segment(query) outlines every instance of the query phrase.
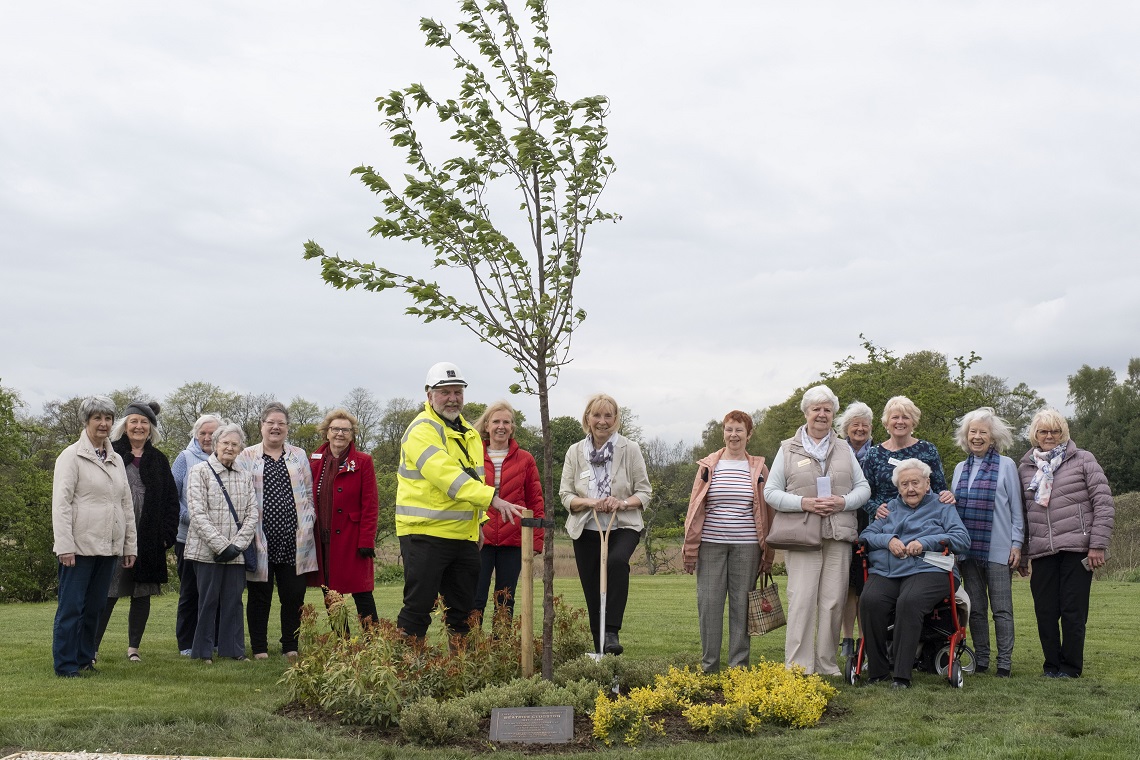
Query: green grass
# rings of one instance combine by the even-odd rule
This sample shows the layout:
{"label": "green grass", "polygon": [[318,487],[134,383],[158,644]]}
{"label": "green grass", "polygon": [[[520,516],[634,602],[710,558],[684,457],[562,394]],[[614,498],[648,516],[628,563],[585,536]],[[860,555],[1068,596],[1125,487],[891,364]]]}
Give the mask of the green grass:
{"label": "green grass", "polygon": [[[457,750],[425,750],[379,742],[349,727],[285,718],[275,714],[287,699],[277,681],[286,666],[278,654],[266,662],[220,662],[212,668],[177,655],[173,636],[175,596],[156,597],[142,650],[142,665],[125,661],[126,604],[117,609],[102,649],[98,677],[62,680],[53,676],[50,651],[54,604],[0,604],[0,757],[23,749],[298,758],[444,758],[468,756]],[[1017,580],[1014,586],[1017,629],[1013,680],[976,675],[958,692],[932,676],[917,674],[913,689],[900,694],[881,687],[844,687],[819,727],[807,730],[769,729],[757,738],[603,751],[601,756],[695,760],[710,758],[947,758],[1136,758],[1140,752],[1140,585],[1100,581],[1094,583],[1084,679],[1062,682],[1038,677],[1041,662],[1027,581]],[[693,576],[634,576],[622,638],[628,657],[700,653]],[[753,658],[783,659],[783,630],[753,640]],[[401,599],[398,585],[377,588],[379,614],[394,618]],[[582,605],[577,579],[557,580],[555,589],[574,605]],[[309,602],[319,603],[319,592],[310,591]],[[270,642],[278,637],[271,620]]]}

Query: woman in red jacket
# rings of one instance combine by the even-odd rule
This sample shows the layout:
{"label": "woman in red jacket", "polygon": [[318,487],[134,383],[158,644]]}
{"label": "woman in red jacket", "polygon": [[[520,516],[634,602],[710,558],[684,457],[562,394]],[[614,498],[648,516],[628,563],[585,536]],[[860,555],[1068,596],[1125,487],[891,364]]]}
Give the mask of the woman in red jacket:
{"label": "woman in red jacket", "polygon": [[352,594],[361,622],[378,619],[373,593],[375,545],[378,515],[378,493],[373,461],[369,455],[356,450],[354,440],[359,431],[358,419],[344,409],[335,409],[327,414],[317,429],[327,441],[310,456],[317,517],[318,572],[309,585],[319,585],[342,594]]}
{"label": "woman in red jacket", "polygon": [[[514,437],[515,410],[504,400],[489,406],[474,426],[484,441],[486,483],[495,486],[498,497],[533,511],[535,519],[544,517],[544,501],[536,462],[530,453],[520,448]],[[485,612],[492,573],[495,577],[495,599],[501,598],[500,592],[506,591],[504,603],[512,617],[516,584],[521,568],[521,526],[517,523],[505,522],[496,510],[489,510],[489,520],[482,526],[481,568],[473,609]],[[543,543],[543,529],[534,529],[534,552],[541,552]]]}

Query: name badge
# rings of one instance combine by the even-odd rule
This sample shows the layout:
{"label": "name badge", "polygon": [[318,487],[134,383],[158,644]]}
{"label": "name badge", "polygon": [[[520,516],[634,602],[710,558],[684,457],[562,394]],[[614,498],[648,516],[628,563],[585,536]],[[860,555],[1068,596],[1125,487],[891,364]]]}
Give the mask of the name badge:
{"label": "name badge", "polygon": [[592,477],[592,471],[590,470],[585,470],[587,471],[583,471],[580,475],[580,478],[585,479],[593,478]]}
{"label": "name badge", "polygon": [[311,459],[315,460],[319,460],[322,459],[323,455],[322,453],[314,453],[311,455]]}
{"label": "name badge", "polygon": [[797,462],[797,467],[801,467],[810,465],[811,461],[810,459],[802,459]]}
{"label": "name badge", "polygon": [[903,461],[892,457],[888,458],[888,462],[891,466],[896,467]]}

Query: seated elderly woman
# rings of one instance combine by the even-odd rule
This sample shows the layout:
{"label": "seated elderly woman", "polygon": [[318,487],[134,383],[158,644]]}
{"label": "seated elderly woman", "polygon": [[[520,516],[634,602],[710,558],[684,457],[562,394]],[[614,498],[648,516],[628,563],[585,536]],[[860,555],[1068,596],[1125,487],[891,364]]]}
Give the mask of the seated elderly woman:
{"label": "seated elderly woman", "polygon": [[924,619],[947,594],[946,571],[924,560],[925,552],[941,552],[944,544],[954,553],[966,552],[970,545],[970,538],[954,506],[942,503],[930,489],[931,468],[919,459],[911,458],[900,462],[891,478],[900,495],[886,505],[889,511],[886,517],[873,521],[860,535],[869,547],[869,576],[860,600],[860,623],[866,639],[869,682],[885,681],[889,677],[891,665],[887,650],[887,632],[892,620],[894,624],[893,640],[895,654],[892,688],[908,688]]}

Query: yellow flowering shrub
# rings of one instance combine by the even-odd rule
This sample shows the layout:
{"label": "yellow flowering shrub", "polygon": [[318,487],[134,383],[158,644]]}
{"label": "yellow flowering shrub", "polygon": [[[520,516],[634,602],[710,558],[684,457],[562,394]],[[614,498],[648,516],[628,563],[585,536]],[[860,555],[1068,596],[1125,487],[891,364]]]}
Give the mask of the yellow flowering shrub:
{"label": "yellow flowering shrub", "polygon": [[[781,663],[762,661],[755,666],[745,669],[731,669],[719,675],[707,675],[688,669],[671,668],[666,674],[656,676],[653,687],[631,689],[629,695],[610,700],[604,692],[599,692],[593,717],[594,735],[610,746],[617,738],[632,747],[652,732],[663,736],[663,720],[654,721],[652,716],[671,710],[680,710],[691,728],[708,732],[727,731],[754,733],[766,722],[800,728],[816,725],[837,690],[817,675],[806,675],[799,667],[787,671]],[[708,701],[718,690],[723,696],[723,703],[712,703]]]}
{"label": "yellow flowering shrub", "polygon": [[652,721],[648,714],[660,703],[652,694],[652,689],[634,689],[629,695],[610,700],[604,691],[599,690],[593,716],[593,735],[610,747],[618,737],[628,746],[636,746],[647,732],[664,735],[663,721]]}

